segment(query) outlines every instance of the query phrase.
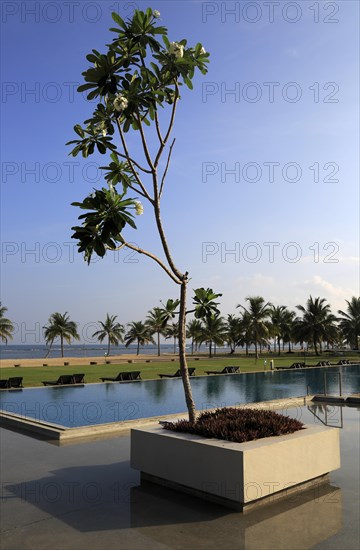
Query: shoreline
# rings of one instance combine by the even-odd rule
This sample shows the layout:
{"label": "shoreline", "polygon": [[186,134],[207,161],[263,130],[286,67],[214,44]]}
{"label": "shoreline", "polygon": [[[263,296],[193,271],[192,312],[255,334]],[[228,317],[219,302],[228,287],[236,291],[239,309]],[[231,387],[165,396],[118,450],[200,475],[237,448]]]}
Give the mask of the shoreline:
{"label": "shoreline", "polygon": [[[19,365],[22,367],[38,367],[42,368],[45,363],[48,366],[63,366],[65,362],[71,365],[90,365],[91,362],[101,365],[105,365],[106,363],[104,357],[100,356],[90,356],[82,357],[64,356],[66,357],[48,358],[36,358],[32,359],[28,358],[24,358],[18,359],[14,358],[10,359],[0,359],[0,368],[16,368],[15,365]],[[134,362],[143,362],[147,361],[155,362],[168,361],[172,359],[178,359],[178,354],[164,354],[160,356],[152,354],[141,354],[137,355],[131,354],[122,354],[120,355],[112,355],[106,358],[106,361],[111,361],[111,364],[116,364],[127,363],[131,360]]]}

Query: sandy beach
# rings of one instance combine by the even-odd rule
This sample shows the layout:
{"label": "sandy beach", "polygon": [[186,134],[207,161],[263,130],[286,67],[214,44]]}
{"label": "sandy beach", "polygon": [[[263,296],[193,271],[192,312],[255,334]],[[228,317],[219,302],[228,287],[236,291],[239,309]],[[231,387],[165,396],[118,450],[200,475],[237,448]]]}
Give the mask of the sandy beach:
{"label": "sandy beach", "polygon": [[[49,366],[63,365],[65,362],[71,365],[89,365],[90,363],[105,364],[104,358],[97,356],[91,357],[68,357],[25,359],[0,359],[0,368],[4,368],[15,367],[15,365],[19,365],[22,367],[31,367],[42,366],[45,364]],[[172,354],[166,354],[159,356],[152,354],[141,354],[137,356],[133,354],[122,354],[108,357],[106,361],[111,361],[112,364],[122,364],[131,361],[135,363],[142,363],[146,361],[157,362],[168,361],[172,359],[176,360],[179,356]]]}

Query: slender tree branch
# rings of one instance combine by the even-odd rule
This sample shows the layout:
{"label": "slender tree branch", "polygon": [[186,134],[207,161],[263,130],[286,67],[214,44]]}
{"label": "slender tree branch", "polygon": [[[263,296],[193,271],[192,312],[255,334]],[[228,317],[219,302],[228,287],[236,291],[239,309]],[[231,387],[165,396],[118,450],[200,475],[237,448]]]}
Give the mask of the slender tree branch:
{"label": "slender tree branch", "polygon": [[121,250],[124,247],[130,248],[130,249],[135,251],[148,257],[155,261],[168,275],[176,284],[181,284],[181,279],[175,276],[162,261],[158,257],[153,254],[130,243],[124,242],[119,246],[115,248],[106,247],[108,250],[115,251]]}
{"label": "slender tree branch", "polygon": [[152,205],[153,203],[153,199],[151,198],[142,182],[134,167],[130,156],[128,150],[124,134],[123,133],[121,126],[119,122],[119,119],[117,119],[117,125],[121,139],[123,148],[126,156],[126,158],[129,163],[131,170],[141,189],[143,194],[143,196],[147,198]]}
{"label": "slender tree branch", "polygon": [[130,184],[126,184],[128,188],[132,190],[141,196],[145,198],[151,202],[152,202],[152,199],[149,199],[148,195],[145,195],[141,190]]}
{"label": "slender tree branch", "polygon": [[124,158],[130,162],[142,171],[146,173],[150,174],[153,172],[150,170],[146,169],[143,167],[132,158],[127,156],[128,155],[120,153],[117,151],[113,151],[116,155],[122,158]]}
{"label": "slender tree branch", "polygon": [[161,198],[163,190],[163,185],[164,187],[165,180],[169,166],[173,147],[176,139],[174,138],[169,150],[169,152],[165,169],[162,177],[159,194],[159,198]]}
{"label": "slender tree branch", "polygon": [[139,127],[144,152],[149,166],[152,172],[154,173],[155,167],[152,161],[148,148],[146,138],[144,131],[143,126],[140,115],[138,109],[137,112],[137,120]]}
{"label": "slender tree branch", "polygon": [[178,101],[180,96],[178,83],[176,79],[174,82],[175,86],[175,95],[173,107],[170,121],[168,129],[164,139],[164,143],[166,143],[171,133],[174,122],[177,104]]}
{"label": "slender tree branch", "polygon": [[162,136],[159,122],[158,118],[157,109],[155,109],[155,123],[156,129],[160,144],[163,144],[163,140]]}
{"label": "slender tree branch", "polygon": [[175,81],[175,97],[174,99],[172,111],[168,128],[165,137],[162,141],[155,159],[154,166],[157,167],[159,161],[162,154],[164,148],[171,133],[173,126],[175,118],[176,108],[179,97],[179,89],[176,79]]}

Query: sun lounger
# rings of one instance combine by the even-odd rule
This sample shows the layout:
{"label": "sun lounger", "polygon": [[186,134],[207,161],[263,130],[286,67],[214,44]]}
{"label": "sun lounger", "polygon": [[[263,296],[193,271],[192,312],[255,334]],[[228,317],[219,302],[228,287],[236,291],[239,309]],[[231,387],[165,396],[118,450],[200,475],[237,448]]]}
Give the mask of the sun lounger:
{"label": "sun lounger", "polygon": [[121,372],[116,376],[118,377],[104,377],[100,378],[103,382],[107,381],[116,382],[130,381],[137,380],[141,380],[141,371],[129,371],[127,372]]}
{"label": "sun lounger", "polygon": [[141,372],[139,371],[131,371],[127,372],[123,372],[122,375],[122,381],[126,381],[141,380]]}
{"label": "sun lounger", "polygon": [[73,375],[62,375],[60,376],[59,376],[58,380],[54,381],[42,381],[42,382],[44,386],[53,385],[68,385],[73,384]]}
{"label": "sun lounger", "polygon": [[[177,378],[181,377],[181,370],[179,369],[173,374],[159,374],[157,375],[161,378],[165,377],[168,378]],[[189,376],[193,376],[197,375],[195,373],[196,369],[194,368],[188,368],[188,372]]]}
{"label": "sun lounger", "polygon": [[0,389],[8,389],[9,387],[9,380],[7,379],[1,379],[0,382]]}
{"label": "sun lounger", "polygon": [[8,381],[9,385],[9,388],[23,388],[23,386],[22,382],[23,378],[21,377],[10,377]]}
{"label": "sun lounger", "polygon": [[240,367],[236,366],[226,366],[228,367],[224,367],[221,371],[205,371],[207,375],[212,374],[230,374],[239,373],[240,371]]}
{"label": "sun lounger", "polygon": [[[345,365],[353,364],[350,362],[350,361],[346,359],[341,359],[343,360],[339,360],[336,364],[336,366]],[[355,363],[354,364],[358,364],[356,363]]]}
{"label": "sun lounger", "polygon": [[85,382],[84,378],[85,376],[84,374],[80,373],[81,374],[77,373],[72,375],[73,377],[73,384],[84,384]]}
{"label": "sun lounger", "polygon": [[305,368],[306,366],[304,362],[297,362],[295,363],[294,363],[289,367],[287,367],[291,369],[294,368]]}

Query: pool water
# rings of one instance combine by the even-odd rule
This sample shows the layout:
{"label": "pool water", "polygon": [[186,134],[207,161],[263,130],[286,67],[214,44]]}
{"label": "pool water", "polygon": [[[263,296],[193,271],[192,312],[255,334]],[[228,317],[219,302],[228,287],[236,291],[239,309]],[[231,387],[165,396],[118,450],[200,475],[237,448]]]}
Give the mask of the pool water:
{"label": "pool water", "polygon": [[[82,386],[73,386],[34,388],[19,390],[1,390],[0,395],[0,410],[67,427],[78,427],[180,413],[186,411],[186,407],[181,379],[163,379],[124,383],[86,384]],[[301,396],[324,392],[324,373],[327,373],[327,393],[339,394],[338,372],[342,372],[342,382],[343,394],[360,393],[360,364],[343,367],[333,367],[252,373],[191,378],[191,382],[194,400],[198,410]]]}

